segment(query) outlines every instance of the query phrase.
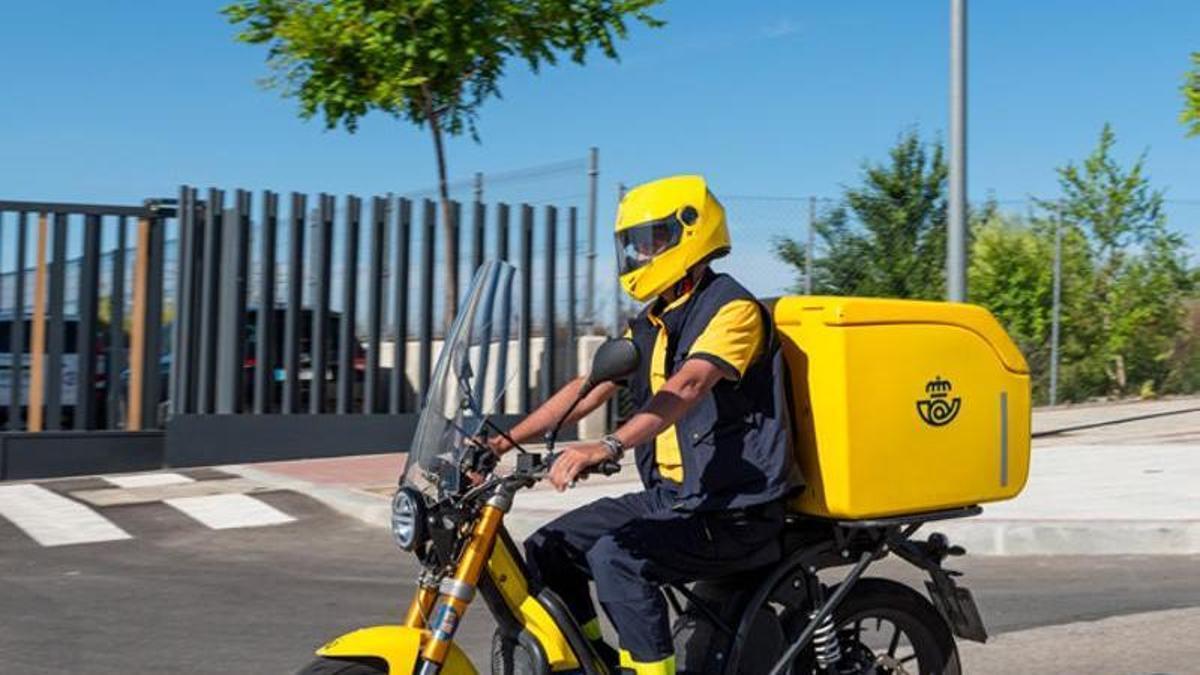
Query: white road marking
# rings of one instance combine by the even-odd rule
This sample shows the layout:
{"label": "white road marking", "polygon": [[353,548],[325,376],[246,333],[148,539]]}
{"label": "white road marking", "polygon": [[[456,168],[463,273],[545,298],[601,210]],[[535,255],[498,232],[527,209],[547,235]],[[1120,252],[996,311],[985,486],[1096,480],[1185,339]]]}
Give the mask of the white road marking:
{"label": "white road marking", "polygon": [[163,485],[154,485],[125,488],[114,487],[70,492],[71,496],[95,506],[101,507],[160,502],[171,499],[223,494],[260,492],[269,490],[268,486],[242,478],[195,481]]}
{"label": "white road marking", "polygon": [[84,505],[33,484],[0,486],[0,516],[5,517],[43,547],[129,539],[132,536],[110,521]]}
{"label": "white road marking", "polygon": [[212,529],[225,529],[276,525],[295,521],[292,517],[259,500],[244,494],[222,494],[214,495],[166,499],[164,502]]}
{"label": "white road marking", "polygon": [[195,482],[192,478],[181,474],[168,472],[166,473],[156,473],[108,476],[103,477],[105,481],[122,488],[132,488],[180,484]]}

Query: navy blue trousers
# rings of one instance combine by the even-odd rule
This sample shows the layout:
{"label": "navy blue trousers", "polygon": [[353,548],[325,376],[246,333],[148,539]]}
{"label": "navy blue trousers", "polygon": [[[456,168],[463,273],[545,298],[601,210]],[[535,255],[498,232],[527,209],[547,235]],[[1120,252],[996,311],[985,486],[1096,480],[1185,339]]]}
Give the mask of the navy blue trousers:
{"label": "navy blue trousers", "polygon": [[666,583],[684,583],[727,575],[768,565],[777,560],[784,508],[781,501],[735,513],[717,512],[684,512],[672,510],[676,494],[670,487],[661,485],[645,491],[597,501],[567,513],[541,528],[525,542],[527,561],[536,581],[543,583],[562,598],[581,625],[597,617],[589,592],[588,581],[595,581],[597,597],[619,635],[620,646],[639,662],[657,661],[673,654],[668,608],[659,586]]}

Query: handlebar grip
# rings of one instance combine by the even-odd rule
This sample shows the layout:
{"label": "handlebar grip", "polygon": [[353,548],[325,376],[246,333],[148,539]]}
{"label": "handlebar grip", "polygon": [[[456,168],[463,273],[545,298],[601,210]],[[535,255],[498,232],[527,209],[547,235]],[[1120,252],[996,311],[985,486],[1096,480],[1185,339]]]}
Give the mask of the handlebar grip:
{"label": "handlebar grip", "polygon": [[604,460],[593,468],[593,472],[606,476],[610,476],[619,473],[621,469],[621,465],[615,460],[610,459],[608,460]]}

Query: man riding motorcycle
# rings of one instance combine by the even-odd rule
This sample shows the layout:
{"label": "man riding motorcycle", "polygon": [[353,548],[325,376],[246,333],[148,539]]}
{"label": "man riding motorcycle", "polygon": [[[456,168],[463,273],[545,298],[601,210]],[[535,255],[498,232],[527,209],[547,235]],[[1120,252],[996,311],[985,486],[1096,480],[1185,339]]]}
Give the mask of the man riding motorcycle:
{"label": "man riding motorcycle", "polygon": [[[676,176],[647,183],[629,192],[619,206],[615,229],[620,279],[624,290],[637,301],[649,303],[630,323],[628,333],[643,355],[639,370],[627,383],[638,413],[601,441],[568,445],[551,469],[550,481],[561,492],[584,470],[636,447],[636,461],[645,491],[589,503],[548,523],[526,541],[527,558],[534,576],[561,596],[599,652],[632,673],[675,673],[675,664],[667,604],[658,586],[726,575],[768,565],[779,556],[778,536],[783,524],[785,498],[797,485],[791,455],[784,361],[766,308],[732,277],[711,271],[709,262],[730,252],[731,242],[723,208],[700,176]],[[538,438],[565,414],[580,389],[582,378],[568,384],[509,431],[515,442]],[[596,583],[596,595],[619,636],[620,655],[604,643],[588,589],[589,579]],[[568,423],[581,418],[613,396],[616,384],[597,385],[574,410]],[[511,449],[510,439],[495,437],[488,441],[497,455]]]}

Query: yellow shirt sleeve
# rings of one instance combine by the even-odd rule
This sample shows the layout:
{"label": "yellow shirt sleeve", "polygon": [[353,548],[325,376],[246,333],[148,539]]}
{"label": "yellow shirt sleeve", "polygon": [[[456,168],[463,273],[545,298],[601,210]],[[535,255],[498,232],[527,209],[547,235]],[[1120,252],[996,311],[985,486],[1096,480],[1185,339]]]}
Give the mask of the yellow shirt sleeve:
{"label": "yellow shirt sleeve", "polygon": [[742,299],[729,302],[714,315],[705,329],[692,345],[688,356],[713,358],[726,368],[731,379],[739,379],[761,351],[765,332],[760,308],[755,301]]}

